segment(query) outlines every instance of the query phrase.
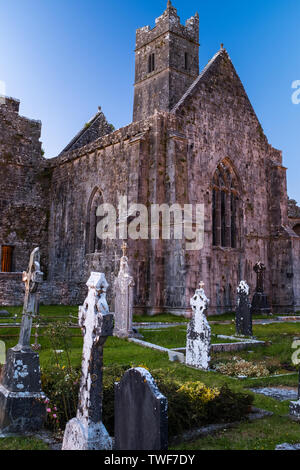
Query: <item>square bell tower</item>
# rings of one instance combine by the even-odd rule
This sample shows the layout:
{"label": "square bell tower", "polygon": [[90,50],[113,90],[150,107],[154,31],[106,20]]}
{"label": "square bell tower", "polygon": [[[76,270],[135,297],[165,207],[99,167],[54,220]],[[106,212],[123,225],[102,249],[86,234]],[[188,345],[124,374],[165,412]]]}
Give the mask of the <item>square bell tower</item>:
{"label": "square bell tower", "polygon": [[138,29],[136,33],[135,66],[135,81],[133,121],[142,120],[152,115],[157,111],[170,111],[176,104],[194,81],[199,76],[199,15],[197,14],[186,21],[185,25],[181,24],[176,8],[174,8],[169,0],[165,12],[155,20],[156,26],[152,29],[148,26]]}

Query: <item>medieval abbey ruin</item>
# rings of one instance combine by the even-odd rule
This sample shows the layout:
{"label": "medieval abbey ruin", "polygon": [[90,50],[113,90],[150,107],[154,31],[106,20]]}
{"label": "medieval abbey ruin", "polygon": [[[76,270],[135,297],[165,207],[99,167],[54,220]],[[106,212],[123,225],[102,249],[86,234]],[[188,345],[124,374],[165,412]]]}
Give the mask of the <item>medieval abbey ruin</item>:
{"label": "medieval abbey ruin", "polygon": [[169,0],[166,11],[156,21],[155,28],[145,27],[136,31],[135,93],[132,124],[115,131],[100,110],[56,158],[46,159],[42,156],[40,139],[41,123],[19,116],[19,101],[8,97],[0,106],[0,240],[1,254],[0,297],[2,305],[22,303],[23,295],[21,272],[26,268],[30,252],[38,245],[41,249],[41,268],[45,276],[40,301],[50,304],[81,304],[86,295],[86,280],[92,271],[105,273],[110,285],[118,271],[118,259],[122,241],[100,240],[96,235],[97,217],[96,208],[104,202],[117,206],[119,195],[127,196],[129,203],[154,204],[205,204],[205,236],[203,250],[187,251],[182,240],[128,240],[128,256],[133,260],[135,284],[134,301],[136,313],[146,312],[152,314],[165,311],[183,315],[190,310],[189,301],[200,281],[204,281],[210,302],[209,314],[226,312],[234,309],[237,284],[245,278],[253,292],[256,280],[253,268],[258,260],[266,266],[266,291],[274,312],[292,312],[300,309],[300,210],[294,201],[288,202],[286,176],[281,153],[269,144],[235,69],[226,50],[222,47],[203,70],[199,72],[199,18],[197,14],[182,25],[175,9]]}

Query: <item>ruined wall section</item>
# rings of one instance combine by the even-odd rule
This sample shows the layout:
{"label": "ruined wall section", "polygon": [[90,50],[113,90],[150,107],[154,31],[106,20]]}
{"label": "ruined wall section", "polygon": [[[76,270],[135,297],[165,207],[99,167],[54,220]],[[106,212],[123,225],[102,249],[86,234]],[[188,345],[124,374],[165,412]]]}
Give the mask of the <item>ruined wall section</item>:
{"label": "ruined wall section", "polygon": [[297,201],[293,200],[294,199],[289,199],[288,202],[288,211],[289,225],[295,232],[299,237],[300,235],[300,208],[297,204]]}
{"label": "ruined wall section", "polygon": [[0,225],[0,246],[8,245],[13,247],[12,273],[0,273],[0,305],[21,303],[23,299],[23,287],[20,272],[27,269],[30,253],[35,246],[40,246],[42,257],[42,266],[46,276],[48,263],[47,254],[47,234],[49,215],[48,193],[50,177],[46,161],[42,156],[40,137],[41,131],[41,123],[26,118],[19,115],[19,101],[12,98],[6,98],[4,103],[0,105],[0,206],[1,210]]}

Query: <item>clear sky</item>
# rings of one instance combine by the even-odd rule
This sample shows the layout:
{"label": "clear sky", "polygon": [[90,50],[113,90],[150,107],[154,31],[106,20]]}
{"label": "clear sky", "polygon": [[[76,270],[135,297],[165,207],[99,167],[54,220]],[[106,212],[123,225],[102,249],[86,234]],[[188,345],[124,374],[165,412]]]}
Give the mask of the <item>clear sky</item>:
{"label": "clear sky", "polygon": [[[56,156],[62,149],[97,111],[99,104],[110,122],[118,129],[131,122],[133,97],[135,29],[147,25],[154,26],[154,21],[165,9],[167,0],[109,0],[0,0],[0,81],[6,82],[6,94],[21,99],[21,114],[34,119],[39,119],[43,122],[42,135],[43,146],[47,157]],[[223,42],[230,55],[271,144],[284,152],[284,165],[288,167],[288,194],[300,202],[300,169],[299,146],[300,105],[292,104],[292,82],[300,79],[300,0],[199,0],[172,0],[183,22],[198,10],[200,18],[200,64],[203,68]]]}

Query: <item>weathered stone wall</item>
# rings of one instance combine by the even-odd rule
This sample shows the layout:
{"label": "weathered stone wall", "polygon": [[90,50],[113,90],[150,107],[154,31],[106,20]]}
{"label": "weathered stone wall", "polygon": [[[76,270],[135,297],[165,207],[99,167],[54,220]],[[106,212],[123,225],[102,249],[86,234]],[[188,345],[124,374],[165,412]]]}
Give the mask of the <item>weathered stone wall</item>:
{"label": "weathered stone wall", "polygon": [[113,125],[108,122],[103,112],[99,109],[98,113],[88,122],[86,123],[84,127],[72,140],[65,148],[62,153],[72,151],[83,147],[93,142],[99,138],[111,133],[114,129]]}
{"label": "weathered stone wall", "polygon": [[288,202],[288,208],[289,226],[294,230],[296,234],[300,237],[300,207],[298,207],[297,202],[294,200],[289,199]]}
{"label": "weathered stone wall", "polygon": [[[90,198],[97,188],[101,191],[103,202],[112,204],[116,209],[118,205],[118,195],[127,195],[129,203],[138,201],[140,188],[143,183],[142,172],[142,163],[140,159],[140,151],[148,131],[148,122],[133,124],[117,131],[80,150],[64,154],[57,158],[50,161],[49,165],[53,168],[51,210],[49,229],[49,281],[69,284],[82,282],[82,291],[78,293],[77,302],[81,302],[86,289],[84,283],[92,270],[104,272],[111,287],[114,279],[114,274],[118,268],[118,263],[113,261],[115,253],[120,259],[122,241],[104,241],[101,252],[97,253],[86,253],[87,223],[89,216],[89,204]],[[66,297],[63,302],[69,302]]]}
{"label": "weathered stone wall", "polygon": [[[0,245],[13,245],[13,256],[12,271],[21,272],[27,268],[30,253],[34,247],[41,246],[43,271],[46,271],[47,261],[47,235],[49,217],[48,194],[50,175],[46,168],[45,161],[41,153],[41,142],[39,141],[41,129],[41,122],[30,120],[19,115],[19,102],[11,98],[6,98],[5,102],[0,105],[0,206],[1,210],[0,225]],[[5,281],[6,274],[2,273],[0,277],[0,304],[11,302],[11,293],[12,287],[9,282],[10,276],[5,288]],[[17,287],[14,296],[19,297]]]}

